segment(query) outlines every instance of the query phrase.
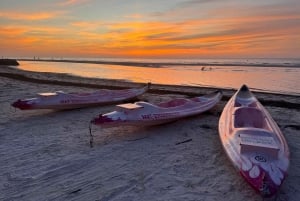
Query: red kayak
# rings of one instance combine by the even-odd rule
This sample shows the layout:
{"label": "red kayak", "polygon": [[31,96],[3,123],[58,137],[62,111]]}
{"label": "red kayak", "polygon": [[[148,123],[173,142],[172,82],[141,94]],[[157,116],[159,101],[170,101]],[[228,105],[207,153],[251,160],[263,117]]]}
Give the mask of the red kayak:
{"label": "red kayak", "polygon": [[289,165],[289,149],[285,139],[279,128],[269,113],[249,90],[247,86],[243,85],[236,94],[234,94],[225,107],[221,115],[219,122],[219,132],[221,141],[225,151],[233,164],[238,170],[244,179],[258,192],[264,197],[271,197],[277,193],[282,183],[286,176]]}
{"label": "red kayak", "polygon": [[133,99],[142,94],[146,92],[150,86],[150,82],[148,85],[142,88],[133,89],[115,90],[110,90],[104,89],[91,93],[67,93],[60,91],[48,93],[40,93],[37,97],[20,100],[13,103],[12,106],[18,108],[22,110],[43,109],[72,109],[85,107],[89,107],[99,105],[111,104],[129,100]]}

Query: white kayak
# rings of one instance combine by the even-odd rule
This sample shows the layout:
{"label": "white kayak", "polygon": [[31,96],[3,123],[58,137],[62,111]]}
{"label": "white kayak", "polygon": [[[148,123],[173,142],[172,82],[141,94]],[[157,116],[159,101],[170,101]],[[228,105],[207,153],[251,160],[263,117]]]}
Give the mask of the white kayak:
{"label": "white kayak", "polygon": [[103,89],[90,93],[66,93],[62,91],[53,92],[49,93],[40,93],[37,97],[20,100],[18,100],[11,105],[22,110],[43,109],[71,109],[101,105],[118,103],[119,102],[131,100],[144,93],[150,88],[150,82],[148,85],[144,87],[140,88],[135,88],[119,90],[111,90]]}
{"label": "white kayak", "polygon": [[117,105],[116,109],[117,110],[106,114],[101,114],[97,117],[92,120],[91,123],[103,127],[128,126],[141,126],[156,125],[165,123],[173,121],[190,116],[199,114],[208,110],[214,107],[220,100],[222,96],[222,93],[218,91],[207,95],[202,96],[189,99],[179,98],[181,99],[174,99],[170,101],[158,104],[157,105],[146,102],[138,102],[134,103]]}
{"label": "white kayak", "polygon": [[246,85],[243,85],[233,96],[226,105],[221,115],[219,122],[219,133],[222,144],[226,153],[233,164],[237,169],[245,180],[258,192],[264,197],[271,197],[277,193],[282,183],[286,176],[289,165],[289,149],[286,141],[278,126],[268,112],[250,91]]}

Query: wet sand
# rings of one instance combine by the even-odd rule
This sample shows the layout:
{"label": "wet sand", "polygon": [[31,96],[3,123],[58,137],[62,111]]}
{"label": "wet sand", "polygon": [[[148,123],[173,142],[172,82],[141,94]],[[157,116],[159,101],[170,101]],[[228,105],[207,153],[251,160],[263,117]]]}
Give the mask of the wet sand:
{"label": "wet sand", "polygon": [[[94,148],[89,147],[89,122],[94,116],[114,110],[114,105],[65,111],[42,110],[24,111],[15,110],[9,106],[14,101],[20,98],[34,97],[36,93],[60,90],[68,92],[93,91],[98,88],[107,88],[114,89],[140,86],[144,83],[126,83],[116,80],[90,79],[58,74],[26,72],[0,65],[0,111],[0,200],[124,200],[256,200],[263,200],[240,176],[228,160],[220,142],[217,129],[219,116],[226,102],[235,90],[224,90],[224,98],[212,111],[190,118],[184,119],[164,125],[144,128],[121,128],[102,130],[96,127],[91,127],[94,135]],[[292,96],[262,93],[255,93],[274,118],[281,128],[288,142],[291,154],[291,160],[289,174],[275,200],[298,200],[300,196],[300,140],[299,133],[300,117],[299,96]],[[193,87],[153,85],[151,90],[139,98],[143,100],[156,103],[176,97],[187,97],[208,93],[217,89]]]}

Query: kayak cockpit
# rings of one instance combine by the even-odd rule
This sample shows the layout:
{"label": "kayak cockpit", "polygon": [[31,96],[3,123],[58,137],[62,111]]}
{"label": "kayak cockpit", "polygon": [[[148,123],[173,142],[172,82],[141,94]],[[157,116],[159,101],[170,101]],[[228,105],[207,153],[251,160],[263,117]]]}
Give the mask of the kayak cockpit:
{"label": "kayak cockpit", "polygon": [[181,98],[179,99],[174,99],[170,101],[161,103],[156,106],[158,106],[164,108],[168,108],[180,106],[185,104],[191,100]]}
{"label": "kayak cockpit", "polygon": [[236,109],[234,112],[233,124],[234,128],[242,128],[249,127],[256,128],[269,129],[269,126],[266,118],[262,111],[256,108],[248,107],[243,107]]}

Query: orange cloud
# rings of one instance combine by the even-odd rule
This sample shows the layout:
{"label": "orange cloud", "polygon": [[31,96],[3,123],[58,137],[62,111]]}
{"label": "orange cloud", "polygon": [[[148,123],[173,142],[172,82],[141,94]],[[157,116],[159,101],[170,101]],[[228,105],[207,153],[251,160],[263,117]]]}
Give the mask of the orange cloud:
{"label": "orange cloud", "polygon": [[40,12],[32,13],[14,12],[0,12],[0,17],[6,18],[12,20],[32,21],[43,20],[59,17],[57,16],[61,15],[61,12]]}
{"label": "orange cloud", "polygon": [[71,25],[76,27],[83,28],[88,28],[95,27],[98,23],[93,22],[79,21],[75,21],[77,22],[72,22]]}
{"label": "orange cloud", "polygon": [[37,27],[27,26],[15,26],[9,25],[11,26],[4,26],[0,27],[0,34],[1,38],[23,38],[29,36],[36,37],[34,38],[40,39],[44,37],[45,36],[49,36],[56,37],[64,32],[65,30],[61,28],[51,27],[44,26],[42,27],[35,26]]}
{"label": "orange cloud", "polygon": [[6,26],[2,27],[4,26],[0,27],[0,36],[4,37],[5,36],[17,36],[22,34],[27,31],[26,30],[26,29],[18,27],[4,27]]}
{"label": "orange cloud", "polygon": [[[262,57],[268,54],[285,55],[293,55],[300,51],[298,42],[298,49],[296,44],[300,39],[300,27],[296,26],[296,22],[300,20],[300,15],[296,14],[274,15],[265,15],[249,16],[239,13],[235,13],[238,17],[231,16],[229,10],[224,10],[225,18],[210,17],[212,18],[191,19],[176,21],[143,21],[143,16],[139,15],[129,15],[126,22],[81,21],[69,22],[64,28],[31,26],[5,26],[0,27],[0,44],[5,44],[4,47],[12,47],[19,50],[27,47],[29,51],[52,56],[66,55],[82,56],[148,57],[212,57],[216,56],[221,57],[243,57],[248,55]],[[1,14],[8,17],[13,15],[11,14]],[[16,19],[21,18],[22,15],[16,15]],[[36,13],[30,17],[40,16]],[[31,19],[27,15],[23,19]],[[43,17],[37,17],[34,19],[43,19]]]}

